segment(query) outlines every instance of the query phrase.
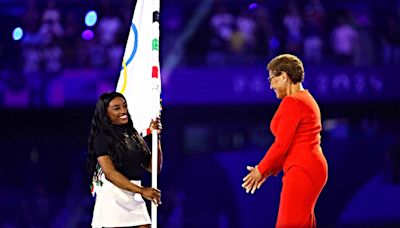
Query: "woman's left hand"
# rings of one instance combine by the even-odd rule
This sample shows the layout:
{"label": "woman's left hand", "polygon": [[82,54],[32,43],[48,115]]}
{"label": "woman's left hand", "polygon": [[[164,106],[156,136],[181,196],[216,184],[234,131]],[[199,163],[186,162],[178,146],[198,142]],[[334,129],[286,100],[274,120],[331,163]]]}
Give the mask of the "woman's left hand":
{"label": "woman's left hand", "polygon": [[162,125],[161,122],[160,117],[156,117],[156,119],[155,120],[151,120],[150,126],[150,130],[157,130],[157,133],[160,134],[162,129]]}
{"label": "woman's left hand", "polygon": [[244,183],[242,185],[243,188],[245,188],[247,193],[250,192],[252,194],[264,183],[267,178],[268,177],[265,177],[261,174],[256,165],[255,167],[247,166],[247,168],[250,172],[247,176],[243,178]]}

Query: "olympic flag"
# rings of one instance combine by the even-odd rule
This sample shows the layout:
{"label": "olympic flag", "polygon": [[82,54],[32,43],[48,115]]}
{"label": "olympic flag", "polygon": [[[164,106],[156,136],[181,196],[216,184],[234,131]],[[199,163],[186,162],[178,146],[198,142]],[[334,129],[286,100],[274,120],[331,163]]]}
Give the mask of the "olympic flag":
{"label": "olympic flag", "polygon": [[[160,4],[159,0],[137,0],[129,33],[116,90],[122,93],[126,97],[129,111],[131,115],[135,129],[144,136],[150,133],[149,128],[151,120],[160,115],[161,105],[160,106],[161,83],[159,64],[159,14]],[[158,138],[157,131],[152,131],[152,165],[152,187],[157,189],[157,158]],[[156,205],[152,202],[151,215],[153,228],[157,228],[157,214]]]}

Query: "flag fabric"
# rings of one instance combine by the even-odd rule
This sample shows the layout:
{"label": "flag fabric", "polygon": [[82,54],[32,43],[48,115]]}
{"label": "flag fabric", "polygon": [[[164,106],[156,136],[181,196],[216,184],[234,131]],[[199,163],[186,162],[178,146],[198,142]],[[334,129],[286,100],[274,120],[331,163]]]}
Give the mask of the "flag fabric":
{"label": "flag fabric", "polygon": [[[149,127],[152,119],[160,115],[161,107],[160,101],[161,89],[161,83],[159,65],[159,16],[160,0],[137,0],[129,33],[116,90],[125,96],[135,129],[144,136],[152,133],[152,164],[158,164],[157,147],[158,149],[158,138],[157,131],[150,131]],[[151,213],[152,227],[157,228],[157,204],[151,203]],[[157,189],[157,165],[152,165],[152,187]]]}
{"label": "flag fabric", "polygon": [[152,118],[158,116],[161,108],[160,103],[161,85],[159,65],[159,23],[158,18],[159,16],[157,6],[159,9],[159,0],[137,0],[122,62],[120,74],[117,85],[116,91],[122,93],[126,97],[129,109],[135,129],[144,136],[150,133],[149,126]]}

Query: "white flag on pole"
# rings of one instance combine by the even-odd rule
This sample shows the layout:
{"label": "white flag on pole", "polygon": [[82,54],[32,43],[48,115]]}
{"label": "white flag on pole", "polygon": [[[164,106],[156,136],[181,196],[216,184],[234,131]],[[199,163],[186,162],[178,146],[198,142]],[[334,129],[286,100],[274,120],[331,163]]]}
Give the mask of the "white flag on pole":
{"label": "white flag on pole", "polygon": [[[126,97],[129,109],[135,129],[139,132],[145,131],[149,126],[152,118],[158,115],[160,111],[160,103],[161,81],[159,75],[159,55],[158,38],[159,32],[154,30],[153,20],[154,4],[153,0],[137,0],[136,6],[134,12],[127,43],[126,46],[116,91],[122,93]],[[158,99],[155,95],[155,91],[158,95]]]}
{"label": "white flag on pole", "polygon": [[[159,65],[159,10],[160,4],[159,0],[137,0],[123,59],[121,70],[116,90],[124,95],[127,100],[129,112],[130,112],[135,129],[143,135],[152,134],[152,187],[157,189],[158,139],[157,131],[150,132],[149,127],[151,120],[160,114],[161,109],[160,105],[161,83]],[[151,209],[152,228],[157,228],[157,208],[153,201]]]}

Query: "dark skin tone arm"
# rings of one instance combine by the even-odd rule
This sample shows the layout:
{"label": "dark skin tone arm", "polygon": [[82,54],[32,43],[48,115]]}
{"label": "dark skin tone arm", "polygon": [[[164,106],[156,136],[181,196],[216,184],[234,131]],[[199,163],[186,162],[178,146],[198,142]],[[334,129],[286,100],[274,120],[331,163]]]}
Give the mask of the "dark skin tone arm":
{"label": "dark skin tone arm", "polygon": [[104,155],[97,158],[98,162],[100,165],[104,173],[107,180],[108,180],[118,187],[125,190],[142,195],[146,199],[151,201],[158,205],[161,204],[161,194],[160,190],[154,188],[148,187],[144,187],[136,185],[130,182],[126,177],[116,170],[113,163],[111,159],[108,155]]}
{"label": "dark skin tone arm", "polygon": [[[161,142],[159,137],[158,140],[158,165],[157,172],[160,173],[161,171],[161,169],[163,161],[163,156],[161,146]],[[148,172],[152,172],[152,161],[150,161],[149,165],[146,167],[145,168]]]}
{"label": "dark skin tone arm", "polygon": [[[159,134],[158,139],[158,166],[157,170],[159,174],[160,173],[163,161],[163,155],[161,147],[161,139]],[[159,116],[156,119],[151,121],[150,128],[152,130],[157,130],[157,133],[160,134],[162,129],[162,127]],[[152,163],[150,160],[149,166],[145,167],[147,171],[152,172]]]}

